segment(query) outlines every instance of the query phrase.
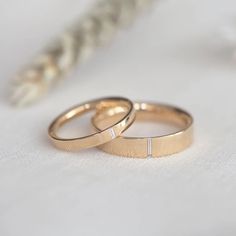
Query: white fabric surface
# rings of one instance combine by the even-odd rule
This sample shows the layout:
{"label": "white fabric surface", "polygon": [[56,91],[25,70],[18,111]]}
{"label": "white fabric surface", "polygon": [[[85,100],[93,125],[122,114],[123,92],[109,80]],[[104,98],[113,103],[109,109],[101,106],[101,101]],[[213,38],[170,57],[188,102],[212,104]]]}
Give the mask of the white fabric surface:
{"label": "white fabric surface", "polygon": [[[49,96],[36,105],[25,109],[12,108],[8,103],[7,96],[11,76],[42,46],[54,35],[62,30],[62,25],[66,24],[83,11],[92,1],[40,0],[27,0],[23,1],[9,0],[1,1],[0,16],[1,39],[0,50],[1,74],[0,87],[0,121],[1,125],[0,148],[0,236],[87,235],[134,235],[138,236],[151,235],[171,236],[220,235],[235,236],[236,232],[236,113],[235,105],[236,97],[236,62],[231,59],[230,53],[221,51],[215,43],[215,32],[222,24],[236,14],[236,0],[194,0],[164,1],[137,21],[134,27],[119,35],[113,44],[104,50],[100,50],[92,60],[79,68]],[[57,150],[50,145],[47,136],[47,126],[56,115],[70,106],[85,100],[108,95],[122,95],[133,99],[159,101],[177,105],[191,112],[195,119],[195,141],[191,148],[174,156],[158,159],[139,160],[122,158],[109,155],[95,149],[88,150],[78,153],[67,153]]]}

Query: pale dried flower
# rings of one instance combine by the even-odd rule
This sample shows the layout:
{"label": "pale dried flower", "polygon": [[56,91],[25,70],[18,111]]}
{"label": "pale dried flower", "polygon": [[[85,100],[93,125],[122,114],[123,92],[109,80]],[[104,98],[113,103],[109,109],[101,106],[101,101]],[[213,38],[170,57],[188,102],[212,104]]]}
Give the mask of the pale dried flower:
{"label": "pale dried flower", "polygon": [[114,36],[118,29],[130,23],[140,11],[152,2],[154,0],[100,0],[88,13],[74,24],[58,39],[50,44],[48,48],[35,58],[32,63],[27,66],[24,70],[17,75],[11,99],[12,103],[18,106],[24,106],[34,102],[49,91],[53,87],[54,87],[59,78],[63,78],[76,64],[87,60],[94,52],[97,48],[106,45]]}

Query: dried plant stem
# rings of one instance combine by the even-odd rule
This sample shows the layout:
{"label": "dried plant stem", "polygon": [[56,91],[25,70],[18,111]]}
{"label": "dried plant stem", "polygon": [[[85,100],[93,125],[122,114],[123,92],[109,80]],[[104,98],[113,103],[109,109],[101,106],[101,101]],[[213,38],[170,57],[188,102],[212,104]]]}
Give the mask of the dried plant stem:
{"label": "dried plant stem", "polygon": [[13,92],[11,99],[12,103],[18,106],[22,106],[30,104],[34,102],[47,93],[50,88],[54,87],[57,81],[65,76],[67,72],[73,68],[77,64],[87,59],[95,50],[95,49],[104,45],[109,41],[110,41],[118,29],[132,21],[139,12],[154,0],[100,0],[88,13],[77,22],[60,37],[49,45],[45,50],[32,61],[33,62],[17,75],[14,85]]}

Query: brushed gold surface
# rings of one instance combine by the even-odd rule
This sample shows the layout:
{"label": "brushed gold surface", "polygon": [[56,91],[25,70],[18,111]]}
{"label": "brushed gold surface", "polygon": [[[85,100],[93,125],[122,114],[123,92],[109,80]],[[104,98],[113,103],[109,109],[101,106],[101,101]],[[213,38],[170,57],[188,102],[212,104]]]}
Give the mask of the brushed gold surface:
{"label": "brushed gold surface", "polygon": [[[52,142],[57,148],[68,151],[78,151],[82,149],[89,148],[103,144],[110,141],[120,135],[125,129],[131,125],[135,118],[135,110],[132,102],[126,98],[118,97],[110,97],[108,98],[103,98],[87,102],[71,108],[60,115],[52,122],[48,129],[48,133],[50,138]],[[105,128],[93,134],[87,136],[75,138],[63,138],[58,136],[57,133],[60,127],[71,120],[93,110],[98,114],[107,109],[112,109],[112,113],[116,114],[122,111],[123,115],[118,119]],[[113,114],[109,113],[110,117]]]}
{"label": "brushed gold surface", "polygon": [[[168,105],[152,103],[147,103],[135,103],[134,105],[136,112],[136,121],[143,121],[143,120],[168,123],[176,125],[179,129],[177,132],[165,135],[160,136],[148,137],[128,137],[123,135],[113,140],[98,147],[102,150],[108,153],[123,156],[130,157],[145,158],[150,156],[155,157],[159,157],[168,155],[179,152],[185,149],[190,146],[193,140],[193,119],[191,115],[185,111],[176,107]],[[126,111],[125,109],[113,110],[113,107],[103,111],[95,114],[92,119],[92,123],[97,130],[103,129],[107,127],[113,122],[118,119],[121,114]]]}

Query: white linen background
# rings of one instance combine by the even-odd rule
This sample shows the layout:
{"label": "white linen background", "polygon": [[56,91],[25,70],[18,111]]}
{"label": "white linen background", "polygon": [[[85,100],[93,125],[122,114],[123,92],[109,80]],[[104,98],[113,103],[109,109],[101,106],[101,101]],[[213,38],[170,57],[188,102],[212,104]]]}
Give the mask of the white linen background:
{"label": "white linen background", "polygon": [[[89,62],[77,68],[71,76],[53,92],[39,103],[26,109],[17,109],[8,105],[7,94],[11,76],[39,50],[53,36],[61,31],[66,24],[83,12],[92,1],[58,0],[27,0],[23,1],[10,0],[1,2],[0,13],[1,42],[0,47],[0,122],[1,126],[0,147],[0,236],[85,235],[161,235],[165,236],[222,235],[236,235],[236,107],[236,61],[233,61],[229,52],[220,50],[215,42],[217,37],[215,32],[236,13],[236,0],[163,0],[140,18],[133,27],[119,34],[112,45],[99,51]],[[195,142],[188,150],[167,158],[142,160],[122,158],[109,155],[95,149],[88,150],[78,153],[66,153],[53,148],[48,141],[46,129],[51,120],[59,113],[70,106],[88,99],[109,95],[120,95],[136,99],[164,102],[180,106],[191,112],[195,119]]]}

